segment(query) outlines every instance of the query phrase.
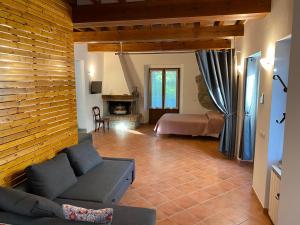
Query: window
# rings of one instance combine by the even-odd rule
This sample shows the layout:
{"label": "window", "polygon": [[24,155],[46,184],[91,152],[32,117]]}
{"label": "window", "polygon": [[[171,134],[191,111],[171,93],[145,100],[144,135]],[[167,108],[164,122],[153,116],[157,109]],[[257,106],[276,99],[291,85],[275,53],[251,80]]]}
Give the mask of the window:
{"label": "window", "polygon": [[150,104],[150,108],[155,109],[178,109],[179,107],[179,69],[150,69]]}

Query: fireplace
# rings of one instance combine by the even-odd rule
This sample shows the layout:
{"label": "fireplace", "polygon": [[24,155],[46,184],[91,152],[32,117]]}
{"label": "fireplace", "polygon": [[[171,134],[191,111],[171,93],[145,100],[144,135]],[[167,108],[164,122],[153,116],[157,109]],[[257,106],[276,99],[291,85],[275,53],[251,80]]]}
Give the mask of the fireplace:
{"label": "fireplace", "polygon": [[132,109],[132,102],[116,101],[108,101],[108,106],[109,114],[112,115],[125,115],[132,114],[131,107]]}
{"label": "fireplace", "polygon": [[133,129],[137,128],[140,124],[141,116],[138,112],[138,98],[134,96],[130,95],[103,95],[102,98],[103,100],[103,104],[104,116],[110,119],[110,124],[112,128],[125,127],[129,129]]}

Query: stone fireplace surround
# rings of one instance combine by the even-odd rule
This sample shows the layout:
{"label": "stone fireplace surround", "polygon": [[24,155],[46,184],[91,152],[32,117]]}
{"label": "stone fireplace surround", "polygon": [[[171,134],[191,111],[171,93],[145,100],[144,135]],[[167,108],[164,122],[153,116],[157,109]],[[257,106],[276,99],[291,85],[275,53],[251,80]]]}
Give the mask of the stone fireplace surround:
{"label": "stone fireplace surround", "polygon": [[[131,95],[102,95],[103,103],[103,116],[110,119],[110,126],[113,128],[130,129],[134,129],[138,127],[140,125],[141,121],[141,116],[138,111],[138,98],[135,97]],[[113,113],[114,106],[123,105],[125,109],[126,107],[127,113],[126,115],[117,115]]]}

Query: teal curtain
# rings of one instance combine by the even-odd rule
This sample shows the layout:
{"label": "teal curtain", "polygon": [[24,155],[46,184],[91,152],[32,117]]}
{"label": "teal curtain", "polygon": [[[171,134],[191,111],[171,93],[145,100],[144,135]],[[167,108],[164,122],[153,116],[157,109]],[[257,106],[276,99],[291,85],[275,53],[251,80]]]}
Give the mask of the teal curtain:
{"label": "teal curtain", "polygon": [[259,58],[250,57],[252,58],[247,59],[247,70],[245,82],[245,93],[244,100],[245,98],[244,109],[244,117],[242,135],[240,150],[240,158],[243,160],[252,161],[254,158],[255,141],[256,121],[257,101],[258,95],[257,97],[258,89],[257,91],[258,86],[259,62]]}
{"label": "teal curtain", "polygon": [[228,50],[224,50],[220,51],[211,50],[207,51],[205,50],[197,51],[196,54],[198,64],[201,75],[203,76],[209,93],[213,101],[220,111],[224,113],[225,117],[225,123],[220,139],[220,151],[226,155],[230,159],[234,158],[235,154],[236,119],[237,95],[237,78],[235,70],[235,51],[232,49]]}

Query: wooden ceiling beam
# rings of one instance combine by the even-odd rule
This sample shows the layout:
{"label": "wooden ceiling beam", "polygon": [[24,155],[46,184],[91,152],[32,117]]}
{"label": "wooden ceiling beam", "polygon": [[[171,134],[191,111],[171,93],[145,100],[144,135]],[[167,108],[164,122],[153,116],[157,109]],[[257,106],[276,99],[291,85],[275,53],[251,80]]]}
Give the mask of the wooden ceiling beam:
{"label": "wooden ceiling beam", "polygon": [[214,24],[214,26],[223,26],[224,25],[224,21],[215,21]]}
{"label": "wooden ceiling beam", "polygon": [[73,35],[74,42],[125,42],[148,41],[165,41],[188,40],[210,39],[217,38],[227,38],[237,36],[244,36],[244,25],[240,24],[240,25],[217,26],[205,27],[198,27],[188,28],[184,27],[172,28],[165,27],[152,29],[146,28],[142,29],[128,30],[124,30],[89,32],[74,32]]}
{"label": "wooden ceiling beam", "polygon": [[96,0],[90,0],[91,3],[95,5],[97,5],[99,2]]}
{"label": "wooden ceiling beam", "polygon": [[73,7],[73,21],[76,26],[81,24],[92,23],[99,26],[117,26],[153,24],[178,23],[193,23],[202,20],[212,20],[216,21],[233,20],[240,20],[260,18],[268,14],[271,10],[271,0],[254,0],[250,1],[234,0],[166,0],[162,1],[155,0],[157,1],[145,1],[121,3],[109,4],[85,5]]}
{"label": "wooden ceiling beam", "polygon": [[98,43],[88,44],[88,49],[91,53],[93,51],[108,52],[121,52],[121,48],[122,50],[124,52],[142,52],[165,51],[182,51],[193,50],[191,51],[202,49],[227,49],[231,48],[231,40],[220,39],[222,40],[209,40],[187,41],[165,42],[156,42],[134,43],[122,43],[122,48],[120,44],[102,44]]}

